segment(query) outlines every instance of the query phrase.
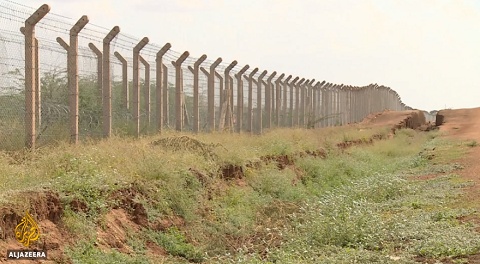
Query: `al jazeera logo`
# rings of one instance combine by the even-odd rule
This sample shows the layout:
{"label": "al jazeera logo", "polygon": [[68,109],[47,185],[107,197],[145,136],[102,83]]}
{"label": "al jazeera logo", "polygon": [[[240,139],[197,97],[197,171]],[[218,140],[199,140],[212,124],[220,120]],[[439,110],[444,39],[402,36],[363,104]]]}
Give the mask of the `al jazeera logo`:
{"label": "al jazeera logo", "polygon": [[16,226],[14,231],[16,240],[27,249],[14,250],[7,250],[7,259],[13,260],[28,259],[46,259],[47,255],[46,250],[32,250],[28,249],[34,243],[39,239],[40,235],[40,231],[38,226],[36,222],[30,214],[27,211],[25,215],[22,219],[18,225]]}

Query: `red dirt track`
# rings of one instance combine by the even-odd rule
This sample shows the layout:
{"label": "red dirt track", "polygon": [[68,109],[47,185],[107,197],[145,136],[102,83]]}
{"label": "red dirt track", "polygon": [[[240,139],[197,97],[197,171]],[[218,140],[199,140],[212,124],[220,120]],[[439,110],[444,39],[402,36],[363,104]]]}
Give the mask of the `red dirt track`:
{"label": "red dirt track", "polygon": [[469,149],[468,153],[462,158],[458,162],[465,167],[457,173],[465,179],[474,182],[474,185],[465,189],[467,193],[466,201],[473,204],[475,208],[480,209],[480,108],[474,108],[470,109],[466,109],[444,110],[438,111],[436,125],[439,126],[440,130],[445,133],[445,137],[454,138],[464,140],[472,140],[477,141],[478,145]]}

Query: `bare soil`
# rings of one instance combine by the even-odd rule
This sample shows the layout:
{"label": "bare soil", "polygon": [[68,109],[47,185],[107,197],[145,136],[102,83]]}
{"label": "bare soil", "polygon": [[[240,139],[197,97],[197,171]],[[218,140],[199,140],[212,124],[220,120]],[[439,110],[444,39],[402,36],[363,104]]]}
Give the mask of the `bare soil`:
{"label": "bare soil", "polygon": [[464,168],[460,170],[457,173],[466,180],[471,181],[475,184],[465,188],[466,194],[466,201],[468,201],[478,209],[480,209],[480,128],[480,108],[474,108],[472,109],[442,110],[437,113],[437,124],[439,127],[440,131],[445,132],[445,137],[471,141],[478,143],[478,146],[469,147],[468,154],[456,162],[460,163]]}

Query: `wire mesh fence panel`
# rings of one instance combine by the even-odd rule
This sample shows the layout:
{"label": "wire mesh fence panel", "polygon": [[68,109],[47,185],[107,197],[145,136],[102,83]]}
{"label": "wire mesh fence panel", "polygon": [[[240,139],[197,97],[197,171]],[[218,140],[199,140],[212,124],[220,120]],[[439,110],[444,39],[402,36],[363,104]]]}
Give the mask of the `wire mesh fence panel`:
{"label": "wire mesh fence panel", "polygon": [[[19,149],[29,145],[28,141],[36,141],[37,146],[47,145],[78,138],[82,140],[105,137],[110,135],[135,136],[156,133],[162,129],[172,129],[203,132],[214,131],[261,132],[263,128],[286,127],[322,127],[357,122],[370,113],[389,109],[398,110],[411,109],[402,103],[397,93],[387,87],[375,85],[352,87],[304,79],[251,68],[247,66],[211,58],[197,57],[170,49],[171,44],[159,45],[119,31],[119,27],[107,28],[90,23],[86,16],[76,20],[49,12],[36,23],[33,43],[27,42],[30,32],[26,35],[20,30],[37,9],[10,1],[0,0],[0,149],[7,150]],[[172,65],[186,55],[180,65]],[[82,27],[77,28],[82,19],[86,19]],[[140,50],[134,51],[142,43]],[[195,87],[198,83],[198,95]]]}

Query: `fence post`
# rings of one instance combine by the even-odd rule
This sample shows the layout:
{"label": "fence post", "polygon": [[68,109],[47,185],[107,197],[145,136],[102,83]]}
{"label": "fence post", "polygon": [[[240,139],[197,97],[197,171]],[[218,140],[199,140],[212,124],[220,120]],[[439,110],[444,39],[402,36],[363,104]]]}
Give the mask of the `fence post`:
{"label": "fence post", "polygon": [[254,84],[253,76],[257,73],[259,69],[255,68],[250,72],[248,76],[244,76],[248,81],[248,96],[247,115],[247,131],[251,133],[253,132],[253,82]]}
{"label": "fence post", "polygon": [[102,65],[103,69],[102,76],[103,80],[102,84],[103,102],[103,127],[104,137],[110,137],[111,135],[112,120],[111,97],[112,92],[111,91],[110,56],[110,44],[113,39],[117,36],[120,31],[120,27],[115,26],[107,35],[103,40],[103,60]]}
{"label": "fence post", "polygon": [[[207,124],[208,122],[208,126],[207,128],[208,132],[213,132],[215,129],[215,81],[216,73],[215,68],[223,61],[220,57],[215,60],[210,66],[210,72],[207,72],[203,67],[199,67],[206,76],[207,76],[208,82],[208,119]],[[222,84],[222,81],[219,83]]]}
{"label": "fence post", "polygon": [[267,79],[267,81],[265,85],[265,98],[266,122],[265,127],[267,128],[271,128],[272,106],[272,80],[275,75],[276,75],[276,71],[274,71]]}
{"label": "fence post", "polygon": [[300,110],[298,116],[299,121],[298,121],[297,125],[300,127],[304,127],[305,123],[305,119],[306,107],[305,108],[306,102],[307,86],[310,81],[308,78],[307,80],[303,82],[300,86]]}
{"label": "fence post", "polygon": [[103,86],[102,82],[103,78],[103,58],[102,51],[99,50],[93,43],[89,43],[88,45],[89,47],[96,56],[97,58],[97,84],[98,100],[99,106],[103,106]]}
{"label": "fence post", "polygon": [[77,22],[70,30],[70,46],[61,38],[57,37],[57,41],[67,52],[67,71],[68,79],[69,101],[69,111],[70,133],[70,142],[74,144],[78,144],[78,131],[79,109],[79,99],[78,76],[78,34],[84,27],[89,21],[87,16],[83,15]]}
{"label": "fence post", "polygon": [[[283,91],[282,114],[282,124],[285,128],[287,125],[287,93],[288,93],[287,89],[289,86],[289,82],[292,77],[292,75],[289,75],[283,82]],[[279,123],[280,125],[280,120]]]}
{"label": "fence post", "polygon": [[126,109],[128,110],[129,108],[129,103],[130,105],[129,98],[128,79],[128,63],[126,59],[119,53],[118,52],[114,52],[115,57],[121,62],[122,66],[122,82],[124,97],[123,103]]}
{"label": "fence post", "polygon": [[302,86],[305,81],[305,78],[302,78],[296,85],[296,92],[295,109],[296,109],[295,116],[295,126],[298,127],[299,127],[300,123],[300,105],[301,101],[300,99],[301,95],[301,91],[300,91]]}
{"label": "fence post", "polygon": [[140,88],[139,73],[140,69],[139,64],[140,56],[140,52],[143,47],[148,44],[149,40],[146,36],[133,48],[133,105],[134,107],[133,111],[135,126],[136,127],[135,132],[136,137],[139,137],[140,133]]}
{"label": "fence post", "polygon": [[42,106],[41,99],[41,87],[40,83],[39,64],[39,53],[38,49],[39,49],[38,39],[36,38],[34,39],[35,43],[35,59],[34,57],[35,63],[35,68],[39,70],[35,70],[35,87],[36,85],[35,101],[36,115],[37,127],[40,128],[42,124],[42,117],[41,104]]}
{"label": "fence post", "polygon": [[[224,89],[224,79],[222,75],[217,72],[215,72],[215,77],[219,79],[219,91],[223,91]],[[218,123],[219,125],[217,126],[220,126],[221,120],[220,114],[219,112],[218,119]],[[221,101],[219,104],[219,111],[221,106]],[[221,92],[220,93],[221,95]],[[220,95],[219,96],[220,98]]]}
{"label": "fence post", "polygon": [[139,59],[142,64],[144,65],[145,69],[145,78],[144,89],[145,107],[146,113],[147,131],[150,126],[151,120],[151,110],[150,89],[150,64],[140,55],[139,54]]}
{"label": "fence post", "polygon": [[[35,36],[34,41],[34,49],[35,47],[33,62],[34,67],[38,70],[35,71],[35,78],[34,76],[36,90],[35,94],[36,124],[37,122],[36,127],[40,128],[42,124],[41,97],[41,89],[40,82],[39,69],[38,44],[38,40]],[[21,27],[20,30],[23,35],[25,35],[25,27]]]}
{"label": "fence post", "polygon": [[263,123],[262,113],[262,80],[267,73],[267,72],[265,69],[259,76],[257,80],[257,132],[258,134],[262,134],[263,126],[262,128]]}
{"label": "fence post", "polygon": [[38,72],[39,70],[36,61],[38,50],[38,44],[35,37],[35,25],[50,11],[50,7],[48,5],[44,4],[31,15],[25,22],[25,26],[23,30],[25,38],[25,146],[31,149],[35,149],[36,133],[36,104],[37,84],[36,77],[39,76]]}
{"label": "fence post", "polygon": [[313,79],[305,83],[306,88],[305,93],[305,101],[303,105],[303,120],[302,118],[303,126],[304,128],[308,128],[308,125],[311,121],[312,115],[311,113],[313,88],[312,85],[315,81],[315,79]]}
{"label": "fence post", "polygon": [[336,125],[335,123],[338,112],[337,111],[337,95],[338,85],[336,84],[334,84],[331,90],[332,94],[332,107],[331,112],[333,116],[331,116],[336,118],[330,118],[330,126],[334,126]]}
{"label": "fence post", "polygon": [[295,77],[293,81],[290,84],[290,123],[290,127],[294,127],[295,120],[294,101],[294,90],[296,90],[296,83],[299,79],[299,77]]}
{"label": "fence post", "polygon": [[220,95],[221,93],[220,99],[221,97],[220,104],[220,112],[219,131],[223,131],[224,129],[225,122],[227,122],[229,128],[231,129],[231,121],[232,107],[231,103],[232,89],[232,84],[229,73],[234,66],[237,65],[237,61],[235,59],[231,64],[225,68],[224,73],[224,79],[225,85],[224,90],[221,90]]}
{"label": "fence post", "polygon": [[165,72],[164,67],[166,68],[163,63],[163,56],[171,47],[171,43],[167,43],[156,53],[156,126],[157,132],[161,133],[163,126],[164,116],[168,111],[168,102],[164,98],[164,89],[168,95],[168,84],[164,85],[164,74]]}
{"label": "fence post", "polygon": [[324,106],[323,108],[324,112],[323,127],[328,127],[330,124],[331,107],[332,103],[331,93],[332,85],[331,83],[327,83],[324,90],[324,97],[322,101],[324,102]]}
{"label": "fence post", "polygon": [[194,67],[188,66],[188,69],[192,72],[194,80],[193,87],[194,91],[193,98],[193,132],[198,134],[199,130],[199,70],[200,64],[208,57],[204,54],[194,63]]}
{"label": "fence post", "polygon": [[320,85],[320,81],[316,81],[318,82],[311,88],[311,99],[308,101],[311,102],[311,107],[309,113],[310,119],[309,124],[309,128],[316,128],[316,120],[317,100],[317,96]]}
{"label": "fence post", "polygon": [[275,92],[276,97],[275,110],[275,120],[274,120],[277,127],[280,127],[281,124],[280,119],[280,115],[282,104],[281,95],[282,97],[282,92],[281,90],[283,85],[282,84],[282,80],[285,75],[283,72],[275,81],[276,93]]}
{"label": "fence post", "polygon": [[242,77],[244,73],[248,70],[250,66],[247,63],[235,76],[237,79],[237,101],[236,122],[236,132],[239,133],[241,132],[243,121],[244,102],[243,93],[243,82]]}
{"label": "fence post", "polygon": [[183,74],[182,70],[181,65],[186,59],[189,55],[189,51],[185,51],[177,60],[178,61],[173,61],[171,62],[172,64],[175,68],[176,73],[175,74],[175,81],[176,79],[175,86],[176,93],[175,96],[175,103],[176,129],[178,131],[182,131],[183,129],[184,116],[183,111],[184,111],[183,106]]}
{"label": "fence post", "polygon": [[163,81],[162,85],[163,89],[163,104],[164,124],[166,127],[170,127],[170,113],[169,106],[170,102],[169,97],[169,92],[168,73],[168,68],[164,63],[162,66],[163,74],[163,76],[162,81]]}

